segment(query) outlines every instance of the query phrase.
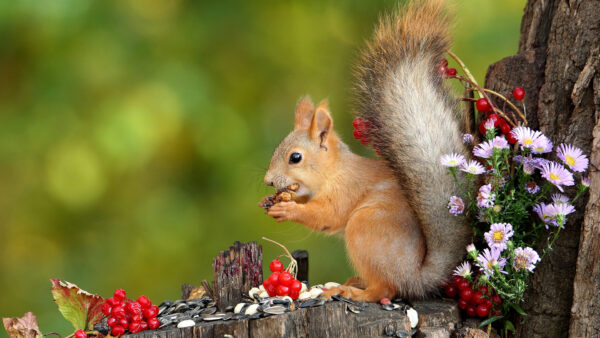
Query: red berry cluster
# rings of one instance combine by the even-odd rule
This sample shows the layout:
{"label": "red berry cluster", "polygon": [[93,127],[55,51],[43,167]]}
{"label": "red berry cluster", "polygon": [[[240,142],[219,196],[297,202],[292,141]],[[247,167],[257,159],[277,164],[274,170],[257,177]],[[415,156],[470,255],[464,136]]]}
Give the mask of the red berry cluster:
{"label": "red berry cluster", "polygon": [[370,142],[369,133],[370,125],[369,121],[366,120],[360,117],[358,117],[353,120],[353,125],[354,129],[353,136],[358,140],[365,146],[367,146]]}
{"label": "red berry cluster", "polygon": [[74,334],[75,338],[87,338],[87,335],[84,330],[80,329],[76,331],[75,332]]}
{"label": "red berry cluster", "polygon": [[295,300],[299,297],[300,292],[302,288],[302,283],[294,278],[290,272],[286,270],[284,272],[282,262],[276,259],[270,263],[269,268],[272,273],[269,278],[264,280],[263,285],[270,297],[276,296],[288,296]]}
{"label": "red berry cluster", "polygon": [[511,129],[510,125],[503,119],[498,116],[497,114],[493,113],[493,109],[488,100],[484,98],[479,98],[476,103],[476,107],[479,111],[487,113],[487,119],[482,121],[479,127],[479,132],[486,136],[487,131],[485,125],[488,121],[492,121],[495,128],[498,128],[505,136],[510,144],[513,144],[517,142],[517,139],[510,133]]}
{"label": "red berry cluster", "polygon": [[446,59],[442,59],[438,65],[437,68],[438,73],[444,77],[456,76],[458,71],[454,68],[448,68],[448,62]]}
{"label": "red berry cluster", "polygon": [[487,317],[491,314],[495,316],[500,316],[502,300],[499,295],[495,294],[494,291],[486,286],[474,287],[469,281],[464,278],[459,276],[455,276],[452,281],[452,283],[445,286],[444,289],[446,296],[453,298],[459,295],[458,304],[459,308],[465,310],[468,316],[473,317],[479,316],[483,318]]}
{"label": "red berry cluster", "polygon": [[160,325],[157,315],[159,310],[157,305],[153,305],[151,301],[145,296],[141,296],[135,301],[126,298],[126,292],[122,289],[117,289],[114,293],[114,297],[108,298],[102,305],[102,311],[104,315],[108,316],[107,323],[112,329],[111,335],[117,337],[123,335],[127,329],[131,333],[137,333],[149,329],[157,329]]}

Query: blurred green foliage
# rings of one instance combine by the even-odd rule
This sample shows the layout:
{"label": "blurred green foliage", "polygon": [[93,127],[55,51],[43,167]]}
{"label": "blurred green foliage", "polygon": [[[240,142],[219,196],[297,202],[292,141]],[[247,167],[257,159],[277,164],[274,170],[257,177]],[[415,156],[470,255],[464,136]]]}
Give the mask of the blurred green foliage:
{"label": "blurred green foliage", "polygon": [[[131,296],[146,295],[156,302],[179,297],[181,282],[198,283],[203,279],[211,279],[211,258],[235,240],[250,241],[266,236],[286,244],[290,249],[307,248],[311,255],[311,282],[344,281],[351,273],[341,239],[313,233],[294,223],[277,224],[256,206],[261,197],[272,191],[261,183],[273,149],[292,127],[294,105],[301,94],[310,93],[316,101],[329,97],[338,130],[356,152],[371,154],[351,138],[351,68],[358,50],[369,35],[380,12],[393,9],[397,1],[195,1],[173,0],[51,1],[13,0],[0,3],[0,316],[19,316],[30,310],[38,316],[43,332],[70,333],[69,324],[62,319],[51,298],[49,277],[66,279],[87,290],[108,297],[115,288],[125,288]],[[467,0],[454,3],[456,18],[454,51],[462,56],[480,82],[488,65],[516,51],[524,0],[496,1]],[[265,257],[269,260],[282,252],[275,246],[263,242]]]}

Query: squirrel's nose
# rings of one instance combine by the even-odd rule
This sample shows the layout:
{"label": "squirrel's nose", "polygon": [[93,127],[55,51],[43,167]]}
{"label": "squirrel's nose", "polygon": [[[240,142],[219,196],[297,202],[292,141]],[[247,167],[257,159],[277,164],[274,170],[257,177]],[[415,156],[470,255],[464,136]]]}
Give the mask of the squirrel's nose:
{"label": "squirrel's nose", "polygon": [[274,184],[273,180],[272,175],[269,175],[269,173],[267,173],[264,178],[264,183],[268,186],[273,186]]}

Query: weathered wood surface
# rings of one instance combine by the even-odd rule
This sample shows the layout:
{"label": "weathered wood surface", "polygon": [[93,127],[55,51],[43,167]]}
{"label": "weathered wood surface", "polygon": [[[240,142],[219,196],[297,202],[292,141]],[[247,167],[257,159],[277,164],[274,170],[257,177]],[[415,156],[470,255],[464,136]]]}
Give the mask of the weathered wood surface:
{"label": "weathered wood surface", "polygon": [[[571,143],[589,154],[592,149],[592,131],[598,120],[600,83],[597,69],[598,47],[600,43],[600,1],[594,0],[568,1],[546,0],[528,0],[523,18],[518,54],[491,65],[486,76],[486,87],[507,95],[516,85],[526,89],[527,118],[531,127],[539,129],[552,139],[555,144]],[[524,309],[529,315],[526,321],[517,326],[517,337],[565,337],[569,332],[569,322],[571,319],[571,336],[582,337],[600,331],[598,281],[600,277],[598,265],[598,230],[591,227],[598,224],[598,201],[589,200],[583,234],[580,230],[588,197],[583,197],[575,204],[577,212],[571,215],[553,250],[536,269],[525,298]],[[591,196],[597,196],[598,182],[590,191]],[[575,279],[575,292],[571,282]],[[581,250],[578,250],[581,235]],[[598,156],[596,147],[594,156]]]}
{"label": "weathered wood surface", "polygon": [[213,289],[215,300],[219,309],[223,310],[231,304],[235,304],[241,301],[243,294],[247,294],[252,287],[262,284],[262,247],[255,242],[241,243],[236,241],[228,250],[220,252],[218,256],[213,259],[213,270],[214,276],[213,285]]}
{"label": "weathered wood surface", "polygon": [[[169,328],[152,331],[146,331],[129,337],[143,338],[158,337],[162,338],[187,337],[222,337],[229,335],[236,337],[369,337],[392,336],[402,334],[411,335],[410,321],[402,310],[384,311],[379,304],[371,303],[365,304],[365,309],[357,314],[350,312],[346,310],[346,302],[328,302],[324,306],[312,308],[300,309],[280,315],[257,319],[232,320],[223,322],[203,322],[194,327],[186,328]],[[425,337],[431,337],[429,328],[443,329],[449,334],[455,330],[460,318],[459,311],[454,301],[435,300],[417,302],[412,305],[419,314],[419,329],[423,331],[420,336]]]}

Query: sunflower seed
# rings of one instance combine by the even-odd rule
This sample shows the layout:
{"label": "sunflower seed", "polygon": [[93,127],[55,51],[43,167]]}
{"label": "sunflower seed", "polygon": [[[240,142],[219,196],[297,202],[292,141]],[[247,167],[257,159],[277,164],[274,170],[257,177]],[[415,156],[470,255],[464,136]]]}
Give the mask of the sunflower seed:
{"label": "sunflower seed", "polygon": [[278,315],[287,312],[287,311],[286,307],[279,305],[273,305],[275,306],[268,307],[264,309],[264,312],[270,314]]}

